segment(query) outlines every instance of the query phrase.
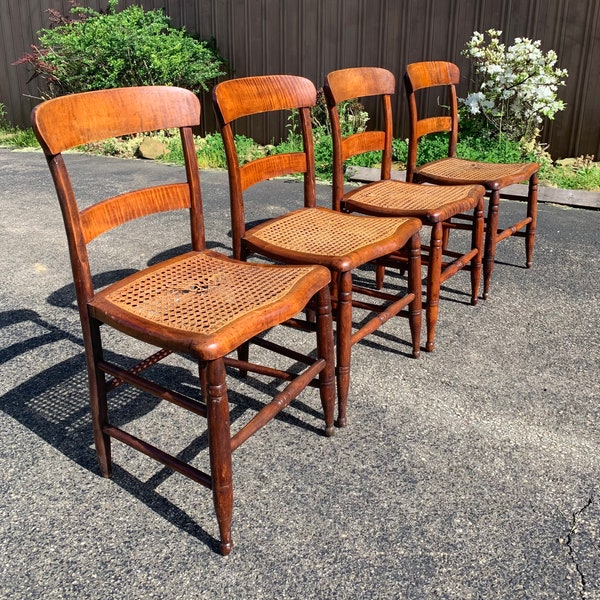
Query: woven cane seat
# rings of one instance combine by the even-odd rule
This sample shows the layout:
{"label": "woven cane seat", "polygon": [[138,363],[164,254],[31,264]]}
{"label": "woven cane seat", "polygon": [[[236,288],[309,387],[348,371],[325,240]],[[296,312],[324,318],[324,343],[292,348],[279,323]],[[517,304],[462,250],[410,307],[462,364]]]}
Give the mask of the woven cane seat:
{"label": "woven cane seat", "polygon": [[347,210],[369,214],[391,216],[413,216],[432,222],[443,221],[455,215],[471,210],[476,206],[483,189],[479,186],[468,185],[454,186],[426,186],[393,180],[384,180],[371,183],[351,191],[344,195],[342,202],[343,207]]}
{"label": "woven cane seat", "polygon": [[[203,351],[203,359],[210,359],[209,354],[223,355],[241,344],[239,331],[243,331],[243,337],[248,338],[281,321],[282,309],[291,317],[301,310],[313,293],[328,282],[329,274],[325,269],[308,266],[277,266],[238,262],[213,252],[192,252],[135,274],[98,293],[90,303],[92,311],[102,314],[103,320],[109,320],[116,328],[123,327],[129,330],[133,322],[147,327],[149,322],[161,328],[165,336],[180,338],[181,343],[188,345],[193,341],[197,351],[208,345],[211,349]],[[292,291],[294,286],[313,273],[313,286],[304,297],[304,304]],[[222,346],[223,340],[229,340],[232,348]],[[227,336],[227,328],[232,328],[232,335]],[[214,351],[218,339],[219,349]]]}
{"label": "woven cane seat", "polygon": [[335,270],[348,271],[364,263],[386,255],[404,246],[413,234],[419,231],[421,224],[417,219],[391,217],[387,218],[350,215],[324,208],[309,208],[297,210],[258,226],[247,232],[245,239],[249,246],[272,257],[297,262],[321,264]]}
{"label": "woven cane seat", "polygon": [[430,181],[434,181],[448,184],[451,180],[460,184],[477,183],[484,185],[489,189],[496,189],[528,180],[540,167],[535,163],[496,163],[478,162],[457,158],[447,158],[431,162],[416,169],[416,173]]}

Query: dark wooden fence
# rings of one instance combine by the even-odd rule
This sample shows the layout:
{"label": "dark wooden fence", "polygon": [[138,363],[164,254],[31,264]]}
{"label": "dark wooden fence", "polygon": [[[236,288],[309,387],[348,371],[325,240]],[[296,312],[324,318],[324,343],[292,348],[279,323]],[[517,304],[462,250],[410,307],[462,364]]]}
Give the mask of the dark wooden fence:
{"label": "dark wooden fence", "polygon": [[[458,63],[463,73],[462,95],[466,94],[471,75],[468,64],[459,54],[474,30],[501,29],[506,43],[518,36],[541,40],[543,48],[557,50],[560,66],[569,70],[567,85],[558,95],[567,102],[567,110],[545,125],[543,137],[555,157],[578,156],[584,154],[600,155],[600,2],[596,0],[184,0],[121,0],[119,8],[138,3],[148,9],[163,8],[174,26],[182,26],[205,39],[214,37],[222,54],[229,60],[234,76],[274,73],[291,73],[304,75],[320,86],[327,72],[333,69],[359,65],[378,65],[393,70],[400,83],[405,64],[426,59],[447,59]],[[38,95],[36,81],[27,83],[28,74],[24,68],[11,65],[27,51],[39,28],[48,26],[47,8],[68,12],[69,0],[3,0],[0,4],[0,102],[5,105],[9,121],[21,126],[28,125],[29,113]],[[267,141],[280,135],[282,124],[266,120],[246,133],[258,140]],[[407,135],[406,106],[403,90],[400,84],[396,103],[396,136]],[[205,127],[214,131],[215,124],[211,106],[205,103]],[[79,4],[98,9],[106,8],[107,0],[79,0]]]}

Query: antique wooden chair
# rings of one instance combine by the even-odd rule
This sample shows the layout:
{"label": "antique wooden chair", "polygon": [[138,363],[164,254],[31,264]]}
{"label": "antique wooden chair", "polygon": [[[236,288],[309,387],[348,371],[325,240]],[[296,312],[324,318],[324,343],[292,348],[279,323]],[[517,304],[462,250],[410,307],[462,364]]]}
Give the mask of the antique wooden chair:
{"label": "antique wooden chair", "polygon": [[[32,125],[47,158],[64,218],[86,354],[95,445],[103,476],[111,476],[111,437],[121,441],[211,489],[220,531],[220,549],[223,554],[231,552],[232,486],[232,452],[287,405],[308,385],[319,385],[327,435],[333,434],[335,406],[335,382],[329,270],[321,266],[282,266],[253,264],[237,261],[206,248],[200,183],[192,131],[200,122],[200,104],[193,92],[173,87],[140,87],[74,94],[43,102],[32,113]],[[179,127],[186,165],[184,181],[138,189],[111,197],[80,210],[62,152],[84,143],[134,133]],[[150,214],[187,208],[190,217],[192,250],[144,269],[96,292],[93,287],[87,245],[97,236],[124,223]],[[211,473],[207,474],[112,424],[108,416],[107,393],[125,382],[207,419]],[[228,357],[233,350],[271,328],[287,321],[316,333],[317,353],[312,359],[273,344],[269,347],[288,355],[297,370],[296,361],[304,361],[308,367],[298,375]],[[231,437],[225,365],[292,381]],[[193,398],[142,376],[142,372],[173,352],[187,354],[198,364],[203,399]],[[102,324],[158,348],[156,353],[129,370],[106,360],[101,341]],[[294,319],[315,297],[316,324]],[[172,247],[173,241],[165,231],[166,242]]]}
{"label": "antique wooden chair", "polygon": [[[346,409],[350,377],[351,347],[394,315],[409,316],[413,356],[418,357],[420,352],[421,301],[419,220],[412,218],[384,218],[348,215],[316,205],[315,165],[310,112],[316,101],[316,89],[312,82],[302,77],[282,75],[273,75],[235,79],[220,83],[213,90],[213,99],[226,151],[229,174],[234,256],[243,259],[254,253],[276,260],[296,264],[312,263],[326,266],[333,274],[332,299],[336,321],[336,348],[338,387],[338,426],[346,424]],[[302,135],[302,150],[272,155],[251,161],[241,166],[235,147],[233,124],[239,118],[266,112],[298,110]],[[302,173],[304,177],[304,206],[247,229],[244,204],[245,190],[266,179],[293,173]],[[358,267],[396,251],[406,245],[410,245],[408,293],[389,294],[353,286],[352,271]],[[375,316],[353,333],[353,306],[377,312]],[[359,292],[381,300],[384,304],[357,300],[352,294]],[[268,199],[272,205],[278,199]]]}
{"label": "antique wooden chair", "polygon": [[[433,351],[441,284],[464,268],[471,270],[471,304],[477,304],[483,252],[483,220],[484,190],[481,186],[471,185],[453,187],[425,186],[391,179],[393,122],[390,96],[395,93],[396,84],[394,75],[386,69],[373,67],[359,67],[332,71],[325,79],[324,91],[332,130],[334,160],[332,198],[334,210],[391,217],[416,217],[431,228],[430,243],[421,257],[427,266],[426,293],[426,322],[427,330],[426,351]],[[339,104],[348,100],[373,96],[380,98],[383,120],[382,129],[348,133],[342,131],[339,114]],[[371,151],[382,151],[380,180],[344,192],[344,164],[349,158]],[[453,252],[443,247],[444,226],[452,217],[472,210],[473,218],[470,246],[467,252]],[[382,284],[385,264],[393,264],[390,260],[378,261],[378,285]],[[396,261],[407,260],[401,252],[393,257]],[[444,263],[444,256],[451,259]]]}
{"label": "antique wooden chair", "polygon": [[[529,269],[532,265],[537,214],[538,174],[539,167],[537,163],[524,163],[502,164],[479,162],[457,158],[456,153],[458,134],[458,118],[456,86],[460,79],[460,71],[454,63],[440,61],[427,61],[408,65],[404,79],[409,104],[410,130],[407,172],[407,181],[425,182],[443,185],[479,184],[484,186],[489,195],[488,213],[485,222],[485,241],[483,265],[484,279],[483,297],[487,298],[489,293],[497,243],[512,235],[525,237],[526,255],[526,265]],[[529,184],[526,217],[518,222],[499,229],[499,207],[502,188],[528,180]],[[424,117],[418,113],[418,103],[415,92],[442,85],[449,91],[450,115]],[[416,167],[419,138],[425,135],[439,132],[449,132],[448,157]],[[458,227],[464,221],[464,217],[458,217]]]}

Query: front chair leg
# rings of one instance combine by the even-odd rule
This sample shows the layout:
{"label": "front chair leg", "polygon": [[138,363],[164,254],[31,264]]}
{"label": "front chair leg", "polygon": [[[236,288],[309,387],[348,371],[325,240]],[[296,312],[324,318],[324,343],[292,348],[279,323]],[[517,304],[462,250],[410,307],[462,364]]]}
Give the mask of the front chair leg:
{"label": "front chair leg", "polygon": [[336,392],[335,385],[335,358],[333,344],[332,309],[329,289],[327,286],[316,295],[317,356],[325,361],[325,368],[319,373],[319,391],[325,419],[325,435],[329,437],[334,434],[334,419]]}
{"label": "front chair leg", "polygon": [[489,292],[494,265],[498,227],[498,219],[500,198],[500,194],[499,190],[495,190],[490,195],[486,230],[484,260],[483,268],[484,276],[484,283],[483,298],[487,299]]}
{"label": "front chair leg", "polygon": [[425,349],[428,353],[434,351],[434,340],[435,332],[439,311],[439,301],[441,280],[442,262],[443,228],[442,222],[438,222],[432,224],[431,231],[429,263],[427,273],[426,308],[426,321],[427,337]]}
{"label": "front chair leg", "polygon": [[223,555],[228,555],[233,547],[231,532],[233,505],[232,461],[231,454],[229,410],[225,377],[225,368],[222,358],[206,363],[207,394],[206,398],[211,476],[214,505],[220,533],[220,550]]}
{"label": "front chair leg", "polygon": [[471,271],[471,305],[477,305],[481,275],[483,258],[484,221],[484,199],[483,194],[474,210],[473,218],[474,217],[472,233],[472,241],[471,245],[472,249],[477,249],[477,252],[471,261],[470,265]]}
{"label": "front chair leg", "polygon": [[409,325],[411,334],[413,353],[414,358],[420,358],[420,340],[422,321],[422,293],[421,270],[421,250],[420,233],[415,233],[410,240],[410,248],[408,266],[408,292],[414,294],[414,298],[409,306]]}
{"label": "front chair leg", "polygon": [[337,280],[338,284],[337,290],[336,339],[336,361],[338,396],[338,418],[336,423],[339,428],[346,425],[347,402],[349,393],[351,353],[352,319],[352,272],[339,273]]}

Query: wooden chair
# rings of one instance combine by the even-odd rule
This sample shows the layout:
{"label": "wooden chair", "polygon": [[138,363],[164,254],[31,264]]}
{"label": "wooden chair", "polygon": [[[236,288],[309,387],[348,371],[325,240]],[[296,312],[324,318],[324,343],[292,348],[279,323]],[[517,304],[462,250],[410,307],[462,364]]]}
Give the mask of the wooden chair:
{"label": "wooden chair", "polygon": [[[537,216],[538,170],[538,163],[524,163],[502,164],[479,162],[457,158],[458,118],[456,86],[460,79],[460,71],[454,63],[440,61],[429,61],[409,64],[404,77],[405,86],[409,104],[410,130],[407,176],[407,181],[424,182],[445,185],[479,184],[484,186],[489,195],[488,213],[485,222],[485,244],[483,265],[484,279],[483,298],[487,298],[489,293],[497,243],[513,235],[525,237],[526,255],[526,265],[529,269],[532,265]],[[526,217],[515,224],[499,229],[499,207],[502,188],[528,180],[529,184]],[[450,116],[424,117],[418,114],[416,91],[443,86],[449,91]],[[416,167],[418,140],[425,135],[439,132],[449,132],[448,157]]]}
{"label": "wooden chair", "polygon": [[[313,263],[325,266],[334,274],[332,300],[335,308],[338,393],[338,426],[345,425],[350,375],[351,347],[394,315],[409,316],[413,356],[418,357],[420,353],[421,300],[419,219],[410,218],[380,218],[348,215],[316,205],[315,168],[310,109],[316,102],[316,90],[312,82],[300,76],[274,75],[235,79],[220,83],[213,90],[213,99],[226,151],[229,173],[234,257],[246,259],[252,252],[279,261],[295,264]],[[298,110],[302,134],[302,150],[272,155],[248,162],[241,167],[235,146],[233,124],[239,118],[266,112]],[[244,199],[245,191],[258,182],[293,173],[302,173],[304,177],[304,206],[248,229],[245,216]],[[410,245],[408,293],[394,295],[353,286],[352,273],[354,269],[398,250],[406,244]],[[353,306],[377,312],[375,316],[356,331],[352,331]],[[355,292],[383,300],[384,304],[356,300]]]}
{"label": "wooden chair", "polygon": [[[426,301],[427,351],[433,351],[435,330],[438,317],[440,289],[442,283],[464,268],[471,270],[471,304],[477,304],[483,252],[483,222],[484,190],[481,186],[471,185],[453,187],[425,186],[391,179],[392,151],[392,120],[391,97],[395,92],[396,84],[394,75],[389,70],[373,67],[360,67],[333,71],[325,79],[324,91],[332,130],[334,160],[332,198],[334,210],[391,217],[416,217],[431,228],[430,243],[423,255],[423,261],[427,266]],[[372,96],[381,99],[383,128],[347,134],[342,133],[338,106],[344,101]],[[344,192],[344,164],[349,158],[371,151],[382,151],[380,180]],[[453,252],[443,247],[444,227],[452,217],[471,210],[473,214],[471,242],[467,252]],[[394,264],[388,260],[378,263],[378,286],[382,285],[385,264]],[[405,259],[404,254],[393,256],[396,261]],[[444,255],[452,260],[443,263]]]}
{"label": "wooden chair", "polygon": [[[335,381],[329,271],[322,266],[282,266],[251,264],[234,260],[206,248],[200,183],[192,131],[200,122],[200,104],[194,93],[174,87],[140,87],[74,94],[43,102],[32,113],[32,125],[47,158],[64,218],[86,354],[95,445],[103,476],[111,477],[111,438],[117,439],[211,489],[220,531],[220,551],[227,555],[232,549],[231,527],[233,495],[232,480],[232,452],[287,405],[318,376],[327,434],[333,434],[335,403]],[[80,210],[62,152],[81,144],[122,135],[179,127],[185,156],[185,180],[180,183],[159,185],[116,195]],[[87,246],[95,237],[128,221],[155,213],[186,208],[190,217],[192,250],[144,269],[96,292],[93,288]],[[107,393],[125,382],[207,419],[209,444],[210,471],[209,475],[112,424],[108,416]],[[299,375],[226,357],[232,350],[303,311],[313,296],[316,300],[316,323],[305,326],[317,334],[317,358],[308,358],[280,347],[272,346],[296,361],[305,361],[308,367]],[[231,438],[225,365],[292,381]],[[199,366],[203,400],[193,398],[142,377],[142,372],[173,352],[189,355]],[[102,355],[101,324],[159,348],[155,354],[129,369],[111,363]],[[165,237],[170,248],[173,241],[166,230]],[[289,323],[298,327],[302,324],[293,320]]]}

